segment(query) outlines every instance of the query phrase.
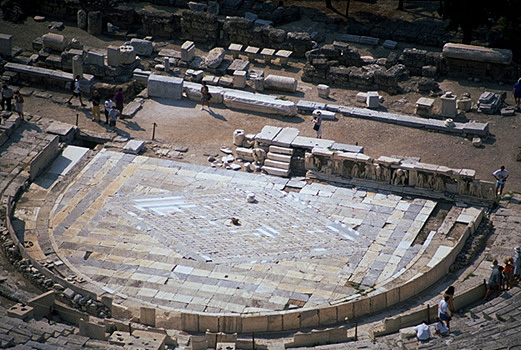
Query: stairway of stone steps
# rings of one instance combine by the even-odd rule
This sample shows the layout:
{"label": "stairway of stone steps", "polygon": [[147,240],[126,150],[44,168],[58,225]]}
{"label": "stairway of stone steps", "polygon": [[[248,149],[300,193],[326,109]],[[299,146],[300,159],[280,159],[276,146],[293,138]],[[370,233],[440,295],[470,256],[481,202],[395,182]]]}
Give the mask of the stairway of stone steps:
{"label": "stairway of stone steps", "polygon": [[290,173],[291,159],[293,153],[293,149],[289,148],[271,145],[267,154],[267,158],[264,163],[262,170],[271,175],[281,176],[284,177],[288,177]]}

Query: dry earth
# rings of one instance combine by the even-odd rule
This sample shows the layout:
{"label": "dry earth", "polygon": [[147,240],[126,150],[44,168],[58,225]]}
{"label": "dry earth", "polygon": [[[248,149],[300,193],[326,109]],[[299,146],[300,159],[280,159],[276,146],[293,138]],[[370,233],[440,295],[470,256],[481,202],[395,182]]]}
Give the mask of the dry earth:
{"label": "dry earth", "polygon": [[[420,158],[422,162],[437,164],[457,168],[467,168],[476,169],[478,178],[493,181],[491,173],[503,163],[512,173],[507,190],[521,191],[521,164],[515,160],[519,149],[517,128],[521,127],[519,114],[513,117],[492,116],[475,113],[467,113],[466,118],[483,122],[489,122],[492,135],[481,148],[476,148],[465,138],[377,122],[345,117],[333,122],[326,122],[324,126],[324,137],[343,143],[358,144],[365,147],[365,153],[375,158],[381,155],[412,157]],[[214,106],[215,113],[201,112],[194,102],[183,99],[181,102],[163,101],[165,103],[178,105],[175,115],[163,116],[159,113],[141,114],[133,119],[119,122],[119,134],[139,139],[150,140],[152,132],[152,124],[157,122],[156,141],[181,147],[189,147],[183,160],[207,165],[207,154],[218,154],[221,146],[232,147],[232,134],[235,129],[243,129],[248,133],[256,133],[265,125],[290,126],[298,128],[304,136],[313,136],[309,115],[286,118],[228,110],[222,106]],[[31,96],[26,99],[25,111],[30,114],[40,115],[71,123],[75,123],[75,114],[79,114],[79,128],[103,131],[106,126],[91,122],[91,116],[88,108],[73,107],[68,107],[64,102],[68,97],[68,91],[51,90],[46,98]],[[461,80],[446,79],[438,81],[442,90],[451,91],[458,95],[468,91],[475,102],[483,90],[488,90],[509,93],[505,103],[512,105],[511,82],[483,81],[477,83],[462,76]],[[50,22],[36,23],[30,18],[20,25],[0,21],[0,32],[13,35],[14,45],[30,51],[32,40],[48,31],[47,26]],[[385,99],[382,109],[394,112],[413,114],[415,101],[421,96],[415,93],[392,96],[382,93]],[[103,48],[110,44],[118,44],[122,42],[104,36],[94,37],[66,22],[66,29],[61,33],[69,37],[75,37],[88,46]],[[355,102],[356,90],[332,88],[330,103],[363,106]],[[299,82],[299,91],[293,95],[287,95],[288,99],[320,100],[313,85]],[[304,62],[292,60],[288,69],[268,69],[282,75],[300,76]],[[387,52],[381,48],[373,50],[366,47],[360,47],[364,54],[371,54],[377,57],[386,57]],[[404,18],[408,16],[412,20],[423,12],[414,9],[403,12]],[[163,42],[167,47],[178,48],[180,41]],[[305,19],[303,31],[311,25]],[[267,69],[263,64],[257,63],[256,68]],[[435,107],[439,110],[441,102],[437,99]],[[378,1],[387,5],[396,1]],[[351,13],[357,13],[356,9],[352,6]],[[335,36],[328,36],[328,41],[333,40]],[[353,0],[351,4],[364,4]],[[400,50],[406,46],[399,44]],[[45,87],[33,87],[38,90]],[[204,55],[203,50],[197,53]]]}

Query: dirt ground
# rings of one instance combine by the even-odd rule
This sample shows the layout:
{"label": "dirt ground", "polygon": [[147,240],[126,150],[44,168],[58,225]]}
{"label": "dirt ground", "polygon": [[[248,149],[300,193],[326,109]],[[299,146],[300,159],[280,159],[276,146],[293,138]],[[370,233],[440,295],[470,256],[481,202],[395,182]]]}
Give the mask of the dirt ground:
{"label": "dirt ground", "polygon": [[[483,180],[492,181],[491,173],[503,164],[512,172],[506,190],[521,191],[521,164],[515,160],[519,151],[518,130],[521,126],[520,113],[512,117],[502,117],[498,115],[487,115],[467,112],[466,118],[490,124],[491,137],[484,142],[484,147],[474,148],[469,140],[462,137],[342,116],[336,121],[324,121],[323,137],[338,142],[364,146],[366,154],[374,158],[384,155],[420,158],[422,162],[457,168],[468,168],[477,170],[477,177]],[[258,133],[264,125],[287,126],[298,128],[303,136],[314,136],[309,115],[287,118],[226,109],[222,104],[213,106],[215,113],[202,112],[195,102],[184,99],[180,101],[158,101],[179,107],[172,116],[159,113],[139,114],[135,118],[118,122],[118,134],[136,139],[151,140],[153,122],[157,123],[156,141],[167,146],[187,147],[189,151],[184,154],[184,161],[207,165],[208,154],[220,154],[219,149],[224,146],[233,148],[232,137],[234,129],[244,129],[246,133]],[[107,131],[106,125],[92,122],[89,108],[80,108],[76,100],[71,108],[65,103],[70,93],[53,89],[41,97],[36,93],[26,98],[25,110],[27,114],[39,115],[74,124],[79,113],[79,127],[100,132]],[[458,95],[469,91],[475,103],[483,91],[507,92],[506,104],[513,105],[513,98],[511,92],[513,82],[481,81],[477,83],[464,77],[460,79],[444,79],[439,81],[442,91],[451,91]],[[14,45],[31,51],[31,41],[47,32],[50,20],[38,24],[30,18],[20,25],[0,21],[0,32],[13,35]],[[318,98],[315,85],[299,81],[298,93],[293,94],[275,93],[295,101],[302,99],[364,107],[355,101],[357,90],[332,88],[331,97],[328,101]],[[413,93],[392,96],[379,92],[385,99],[381,109],[397,113],[414,114],[414,104],[421,94]],[[94,37],[75,27],[74,23],[65,23],[66,27],[62,34],[78,39],[87,46],[103,48],[111,44],[119,44],[123,41],[102,36]],[[304,61],[291,60],[288,68],[269,68],[258,62],[252,67],[283,75],[300,77]],[[371,54],[375,57],[386,57],[386,50],[360,47],[364,54]],[[168,47],[179,48],[179,41],[164,42]],[[148,155],[153,155],[154,143],[148,145]],[[416,16],[413,8],[403,15]],[[441,103],[437,98],[435,108],[439,110]],[[157,105],[157,101],[150,101],[146,104]],[[46,87],[34,87],[37,92]],[[384,1],[384,3],[397,3],[397,1]],[[352,4],[363,4],[352,0]],[[400,43],[399,49],[406,47]],[[204,56],[203,50],[197,53]]]}

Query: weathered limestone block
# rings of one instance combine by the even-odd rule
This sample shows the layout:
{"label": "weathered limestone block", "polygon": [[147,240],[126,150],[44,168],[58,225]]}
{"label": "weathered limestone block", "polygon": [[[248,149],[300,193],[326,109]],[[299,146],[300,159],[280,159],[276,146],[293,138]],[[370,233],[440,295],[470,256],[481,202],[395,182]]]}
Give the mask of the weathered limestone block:
{"label": "weathered limestone block", "polygon": [[446,92],[441,98],[442,105],[441,106],[441,111],[440,115],[444,117],[453,118],[457,117],[457,106],[456,101],[457,97],[450,92]]}
{"label": "weathered limestone block", "polygon": [[128,45],[124,45],[119,48],[120,54],[120,64],[133,64],[136,59],[136,52],[133,46]]}
{"label": "weathered limestone block", "polygon": [[318,96],[322,98],[329,98],[330,91],[330,87],[328,85],[322,84],[318,84],[317,87]]}
{"label": "weathered limestone block", "polygon": [[20,303],[14,305],[6,311],[8,316],[9,317],[15,318],[27,321],[33,318],[33,308],[30,306]]}
{"label": "weathered limestone block", "polygon": [[366,104],[368,108],[378,108],[379,106],[379,95],[377,91],[368,91],[366,95]]}
{"label": "weathered limestone block", "polygon": [[66,39],[63,35],[59,34],[51,33],[47,33],[42,36],[42,37],[44,48],[62,52],[65,48],[67,44]]}
{"label": "weathered limestone block", "polygon": [[462,60],[466,60],[490,63],[494,63],[508,65],[512,62],[512,51],[508,49],[491,48],[487,48],[479,46],[453,43],[448,43],[443,46],[442,54],[446,58],[453,58]]}
{"label": "weathered limestone block", "polygon": [[166,98],[177,99],[177,100],[182,98],[183,84],[183,80],[182,78],[162,76],[153,74],[151,74],[148,79],[148,96],[153,97]]}
{"label": "weathered limestone block", "polygon": [[88,51],[85,60],[84,64],[90,64],[101,67],[104,66],[104,56],[103,52],[96,50],[97,51],[92,50]]}
{"label": "weathered limestone block", "polygon": [[461,111],[468,112],[472,107],[472,102],[471,98],[465,97],[462,98],[457,100],[457,108]]}
{"label": "weathered limestone block", "polygon": [[[190,82],[184,81],[183,84],[183,89],[189,99],[196,101],[200,101],[201,97],[201,89],[202,85],[197,83]],[[228,91],[222,87],[209,85],[209,91],[212,96],[211,103],[223,103],[223,97],[224,91]]]}
{"label": "weathered limestone block", "polygon": [[148,56],[152,55],[153,49],[152,41],[134,38],[130,40],[130,47],[131,45],[134,49],[137,55]]}
{"label": "weathered limestone block", "polygon": [[264,88],[291,92],[295,92],[297,87],[297,81],[295,78],[270,74],[264,80]]}
{"label": "weathered limestone block", "polygon": [[12,35],[2,34],[0,34],[0,56],[7,57],[11,56],[12,46]]}
{"label": "weathered limestone block", "polygon": [[263,113],[274,114],[286,116],[295,116],[297,113],[297,107],[292,101],[281,100],[269,95],[256,94],[240,91],[226,91],[224,94],[224,103],[227,107],[260,112]]}
{"label": "weathered limestone block", "polygon": [[115,67],[119,66],[121,62],[121,58],[120,47],[119,47],[111,45],[107,47],[107,62],[109,66]]}
{"label": "weathered limestone block", "polygon": [[155,327],[156,323],[156,308],[142,307],[140,309],[140,322],[143,324]]}
{"label": "weathered limestone block", "polygon": [[72,62],[72,66],[73,76],[75,77],[79,75],[81,77],[83,77],[83,60],[81,56],[77,55],[73,57]]}
{"label": "weathered limestone block", "polygon": [[78,28],[83,29],[83,30],[87,29],[87,14],[84,10],[80,9],[77,13],[77,24]]}
{"label": "weathered limestone block", "polygon": [[94,35],[98,35],[102,34],[103,27],[102,16],[101,12],[99,11],[92,11],[88,13],[88,28],[87,30],[89,34]]}
{"label": "weathered limestone block", "polygon": [[225,51],[224,48],[218,47],[211,50],[210,51],[207,56],[205,60],[206,66],[213,69],[218,68],[221,63],[225,55]]}
{"label": "weathered limestone block", "polygon": [[246,78],[247,72],[245,71],[234,71],[233,76],[233,86],[236,88],[244,88],[246,84]]}

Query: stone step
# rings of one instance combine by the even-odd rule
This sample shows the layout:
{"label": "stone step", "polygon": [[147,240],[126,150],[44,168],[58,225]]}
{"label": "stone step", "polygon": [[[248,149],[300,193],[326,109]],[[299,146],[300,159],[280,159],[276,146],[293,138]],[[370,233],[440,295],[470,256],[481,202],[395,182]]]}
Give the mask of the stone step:
{"label": "stone step", "polygon": [[281,162],[270,159],[266,159],[264,163],[265,166],[283,169],[289,169],[290,167],[290,163],[285,162]]}
{"label": "stone step", "polygon": [[283,154],[270,152],[267,154],[267,158],[273,160],[281,162],[285,162],[290,163],[291,159],[291,157],[292,156]]}
{"label": "stone step", "polygon": [[268,174],[273,175],[285,177],[289,176],[289,170],[283,169],[267,166],[263,166],[262,169],[264,171]]}
{"label": "stone step", "polygon": [[269,152],[278,153],[283,154],[292,155],[294,150],[293,148],[289,148],[272,145],[270,145],[269,148]]}

